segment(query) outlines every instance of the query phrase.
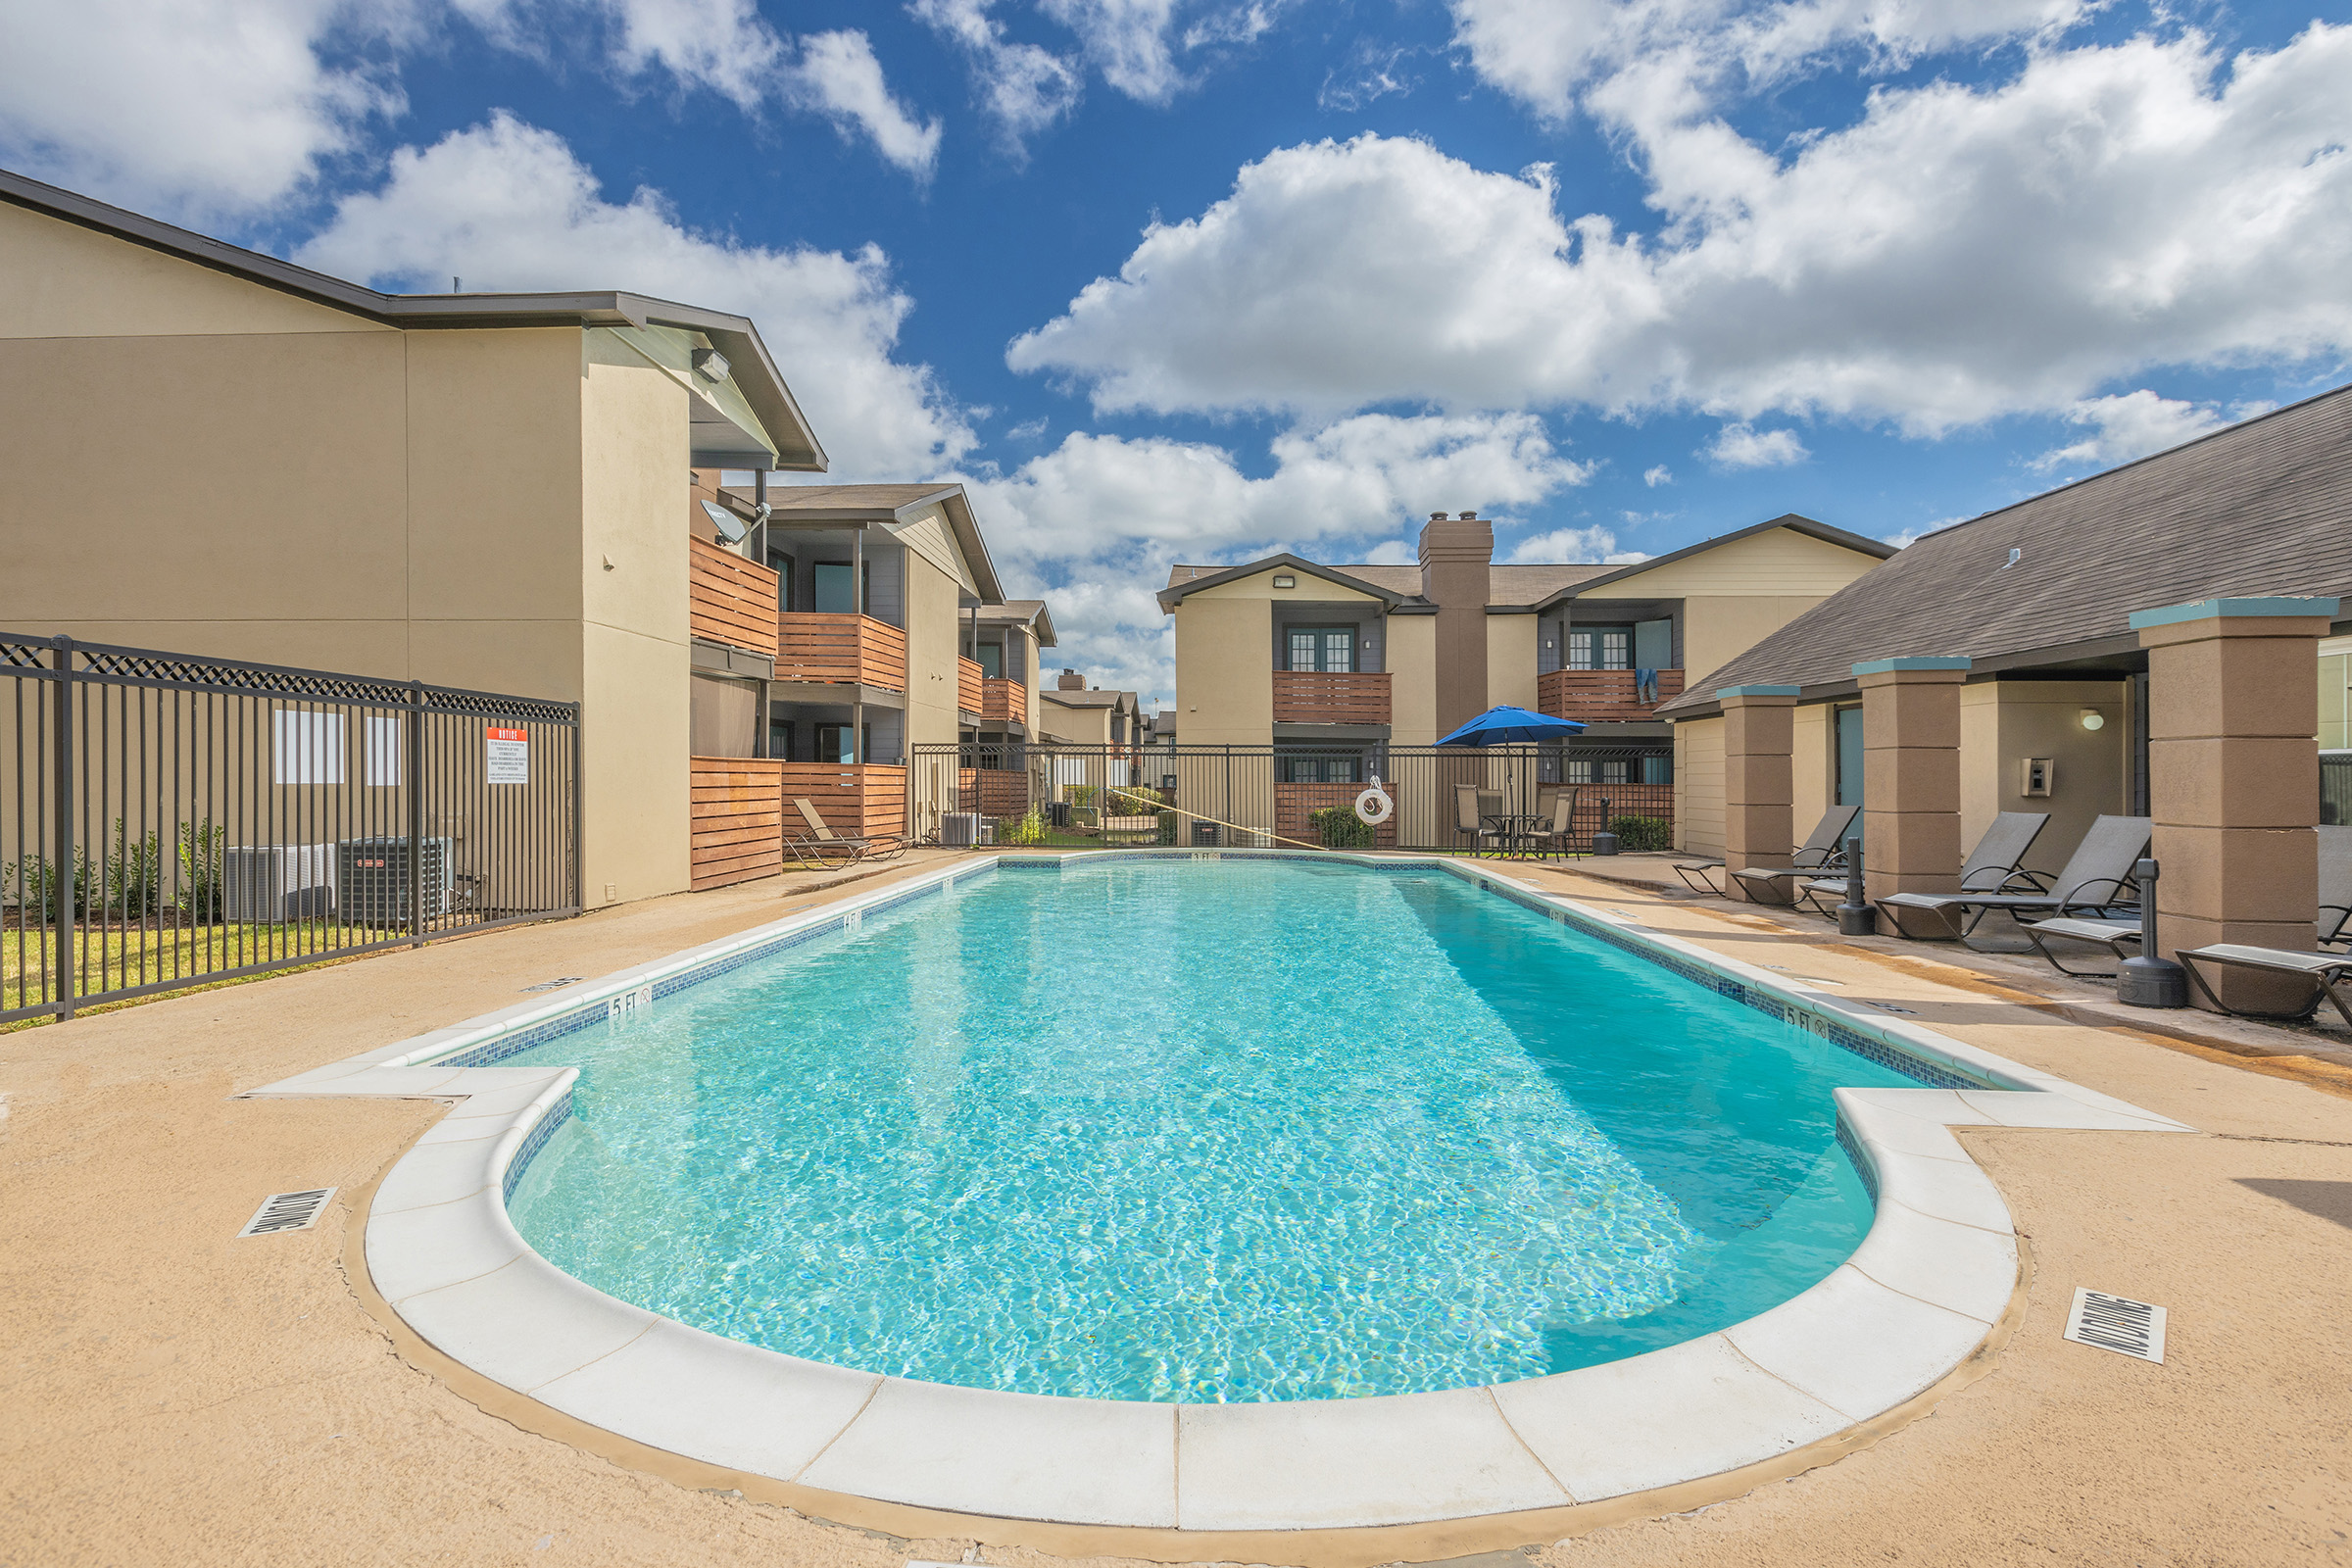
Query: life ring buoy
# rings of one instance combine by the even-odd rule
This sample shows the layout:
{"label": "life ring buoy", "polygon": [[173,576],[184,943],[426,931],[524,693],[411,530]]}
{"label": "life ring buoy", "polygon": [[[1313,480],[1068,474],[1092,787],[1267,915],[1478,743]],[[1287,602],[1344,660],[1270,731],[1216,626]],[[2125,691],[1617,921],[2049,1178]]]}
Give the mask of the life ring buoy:
{"label": "life ring buoy", "polygon": [[1377,774],[1371,777],[1370,786],[1357,797],[1352,808],[1361,822],[1376,826],[1389,820],[1394,814],[1395,805],[1392,797],[1383,789]]}

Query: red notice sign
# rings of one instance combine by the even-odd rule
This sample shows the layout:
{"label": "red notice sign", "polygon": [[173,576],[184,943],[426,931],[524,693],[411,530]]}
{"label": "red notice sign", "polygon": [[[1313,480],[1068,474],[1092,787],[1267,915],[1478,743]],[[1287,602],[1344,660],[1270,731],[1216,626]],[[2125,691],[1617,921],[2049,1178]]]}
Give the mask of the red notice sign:
{"label": "red notice sign", "polygon": [[529,780],[529,753],[526,730],[518,728],[488,727],[486,731],[484,782],[488,784],[527,784]]}

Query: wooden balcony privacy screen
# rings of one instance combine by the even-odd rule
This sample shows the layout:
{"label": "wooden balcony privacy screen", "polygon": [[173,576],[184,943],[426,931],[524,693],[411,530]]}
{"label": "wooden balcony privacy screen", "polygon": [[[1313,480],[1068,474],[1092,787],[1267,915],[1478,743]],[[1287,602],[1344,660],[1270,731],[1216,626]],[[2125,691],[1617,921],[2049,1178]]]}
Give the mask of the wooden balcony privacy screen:
{"label": "wooden balcony privacy screen", "polygon": [[764,655],[776,649],[778,612],[776,572],[698,538],[690,538],[690,634]]}
{"label": "wooden balcony privacy screen", "polygon": [[783,615],[777,640],[776,679],[790,681],[867,684],[902,693],[906,689],[907,648],[906,632],[870,616],[853,613],[789,612]]}
{"label": "wooden balcony privacy screen", "polygon": [[962,711],[976,713],[982,711],[983,694],[983,666],[974,661],[959,657],[957,662],[958,685],[958,707]]}
{"label": "wooden balcony privacy screen", "polygon": [[780,787],[783,762],[760,759],[697,757],[690,760],[691,836],[690,864],[691,886],[696,892],[779,873],[782,867],[781,829],[784,805]]}
{"label": "wooden balcony privacy screen", "polygon": [[985,680],[981,711],[985,723],[1027,723],[1026,688],[1024,683],[1006,679]]}
{"label": "wooden balcony privacy screen", "polygon": [[1375,725],[1391,722],[1391,676],[1387,673],[1332,673],[1278,670],[1273,672],[1272,716],[1274,722],[1356,724]]}
{"label": "wooden balcony privacy screen", "polygon": [[1542,712],[1554,716],[1589,720],[1625,721],[1651,718],[1657,705],[1680,695],[1684,691],[1685,671],[1678,669],[1657,670],[1656,702],[1644,704],[1637,701],[1637,679],[1635,670],[1583,670],[1559,669],[1539,676],[1539,706]]}

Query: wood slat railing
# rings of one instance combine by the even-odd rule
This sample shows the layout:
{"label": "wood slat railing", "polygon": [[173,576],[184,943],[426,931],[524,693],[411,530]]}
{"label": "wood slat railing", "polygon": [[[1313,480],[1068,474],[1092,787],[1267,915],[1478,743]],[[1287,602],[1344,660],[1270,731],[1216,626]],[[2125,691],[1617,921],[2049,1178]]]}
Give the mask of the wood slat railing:
{"label": "wood slat railing", "polygon": [[797,837],[808,832],[793,801],[807,797],[819,815],[837,835],[905,834],[907,769],[901,765],[870,764],[780,763],[782,808],[786,815],[786,834]]}
{"label": "wood slat railing", "polygon": [[1358,724],[1388,724],[1391,720],[1391,676],[1387,673],[1334,673],[1277,670],[1273,672],[1272,717],[1275,722]]}
{"label": "wood slat railing", "polygon": [[986,723],[1027,723],[1026,683],[1007,679],[988,679],[983,682],[983,700],[979,710]]}
{"label": "wood slat railing", "polygon": [[698,891],[777,874],[781,868],[781,773],[786,764],[766,759],[690,758],[690,887]]}
{"label": "wood slat railing", "polygon": [[958,685],[958,707],[963,712],[981,713],[983,703],[983,666],[973,661],[959,656],[957,662]]}
{"label": "wood slat railing", "polygon": [[789,612],[782,614],[776,644],[778,680],[867,684],[899,692],[906,691],[907,647],[906,632],[865,614],[823,612]]}
{"label": "wood slat railing", "polygon": [[777,575],[774,571],[701,539],[690,537],[690,631],[692,635],[764,655],[774,652],[777,641]]}
{"label": "wood slat railing", "polygon": [[1678,669],[1658,669],[1656,701],[1645,703],[1638,701],[1635,670],[1583,670],[1559,669],[1539,676],[1539,710],[1550,716],[1606,721],[1642,720],[1652,716],[1657,705],[1680,695],[1684,689],[1685,671]]}

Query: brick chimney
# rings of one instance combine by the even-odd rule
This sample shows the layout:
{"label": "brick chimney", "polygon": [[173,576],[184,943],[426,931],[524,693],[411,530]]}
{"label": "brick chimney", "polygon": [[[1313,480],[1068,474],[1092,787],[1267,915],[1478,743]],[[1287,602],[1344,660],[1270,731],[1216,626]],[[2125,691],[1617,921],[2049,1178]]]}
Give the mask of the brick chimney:
{"label": "brick chimney", "polygon": [[1467,510],[1451,520],[1443,512],[1433,514],[1418,542],[1423,596],[1439,607],[1435,636],[1435,689],[1437,728],[1443,736],[1488,708],[1487,607],[1491,600],[1490,571],[1494,542],[1492,525]]}
{"label": "brick chimney", "polygon": [[1084,691],[1086,684],[1084,678],[1073,669],[1063,668],[1056,682],[1057,689],[1063,691]]}

